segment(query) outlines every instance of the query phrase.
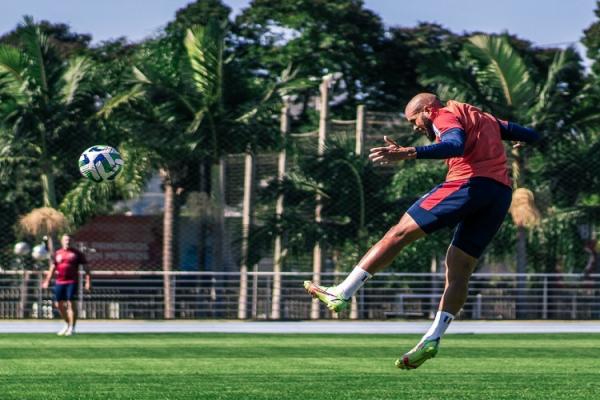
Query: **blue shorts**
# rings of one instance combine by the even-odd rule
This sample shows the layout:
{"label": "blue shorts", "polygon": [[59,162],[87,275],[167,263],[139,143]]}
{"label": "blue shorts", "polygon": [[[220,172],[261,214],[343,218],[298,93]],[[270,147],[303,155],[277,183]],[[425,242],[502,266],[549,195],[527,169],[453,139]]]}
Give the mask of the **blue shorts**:
{"label": "blue shorts", "polygon": [[476,177],[467,179],[445,182],[437,186],[412,205],[407,212],[425,232],[429,234],[443,227],[456,227],[452,244],[475,258],[479,258],[502,224],[510,206],[512,197],[512,189],[492,179],[481,177]]}
{"label": "blue shorts", "polygon": [[68,301],[77,300],[78,283],[70,283],[66,284],[55,284],[54,291],[54,297],[55,301]]}

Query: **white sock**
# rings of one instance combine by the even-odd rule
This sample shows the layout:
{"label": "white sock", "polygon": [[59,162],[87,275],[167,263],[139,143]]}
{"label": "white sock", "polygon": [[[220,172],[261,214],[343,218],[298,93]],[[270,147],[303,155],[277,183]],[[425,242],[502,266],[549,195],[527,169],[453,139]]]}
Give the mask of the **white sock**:
{"label": "white sock", "polygon": [[434,340],[439,339],[443,335],[454,318],[452,314],[439,310],[438,311],[435,318],[430,328],[421,340],[421,342],[425,340]]}
{"label": "white sock", "polygon": [[363,286],[366,281],[372,277],[372,275],[366,271],[359,267],[355,267],[342,283],[336,286],[336,291],[345,299],[349,299]]}

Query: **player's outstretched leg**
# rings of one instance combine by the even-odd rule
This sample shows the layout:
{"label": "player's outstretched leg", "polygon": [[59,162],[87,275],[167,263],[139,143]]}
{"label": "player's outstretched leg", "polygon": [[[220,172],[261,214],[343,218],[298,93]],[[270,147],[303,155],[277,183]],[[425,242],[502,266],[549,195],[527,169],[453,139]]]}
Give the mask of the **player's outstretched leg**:
{"label": "player's outstretched leg", "polygon": [[304,287],[309,294],[315,298],[319,299],[322,302],[332,311],[339,312],[343,310],[347,307],[349,300],[344,298],[337,292],[336,287],[328,287],[317,285],[310,281],[304,281]]}

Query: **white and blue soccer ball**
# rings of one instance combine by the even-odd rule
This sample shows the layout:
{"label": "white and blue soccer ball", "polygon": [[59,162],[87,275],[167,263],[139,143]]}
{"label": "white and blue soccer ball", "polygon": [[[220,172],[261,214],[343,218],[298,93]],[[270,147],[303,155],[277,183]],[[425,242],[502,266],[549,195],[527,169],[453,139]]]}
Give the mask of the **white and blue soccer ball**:
{"label": "white and blue soccer ball", "polygon": [[85,150],[81,155],[79,159],[79,170],[83,176],[96,182],[110,181],[116,178],[123,168],[124,162],[120,154],[115,148],[104,145],[96,145]]}

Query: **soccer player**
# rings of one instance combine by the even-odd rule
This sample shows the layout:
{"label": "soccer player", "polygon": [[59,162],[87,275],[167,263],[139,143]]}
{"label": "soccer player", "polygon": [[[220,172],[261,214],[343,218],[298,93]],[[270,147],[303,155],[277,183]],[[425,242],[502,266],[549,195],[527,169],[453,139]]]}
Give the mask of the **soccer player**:
{"label": "soccer player", "polygon": [[54,288],[54,294],[55,306],[66,323],[65,327],[56,334],[62,336],[72,336],[75,332],[75,327],[77,319],[77,315],[76,300],[78,291],[79,273],[79,266],[82,265],[85,272],[85,291],[91,290],[91,277],[84,254],[80,251],[71,246],[72,238],[69,234],[64,234],[61,239],[61,248],[55,252],[51,260],[50,266],[45,279],[42,285],[43,288],[47,288],[55,272],[56,274],[56,280]]}
{"label": "soccer player", "polygon": [[465,302],[467,297],[469,280],[479,258],[503,222],[511,202],[512,192],[503,140],[530,143],[538,140],[539,136],[534,130],[501,120],[471,105],[450,100],[444,106],[435,94],[421,93],[416,96],[406,105],[405,116],[418,132],[424,134],[436,144],[417,147],[403,147],[384,136],[386,146],[371,149],[369,157],[374,164],[386,164],[408,159],[445,159],[448,166],[448,171],[445,182],[437,186],[414,203],[394,226],[366,254],[341,284],[331,287],[320,286],[308,281],[303,284],[308,293],[325,303],[330,310],[337,312],[346,308],[350,299],[363,284],[376,273],[388,266],[405,246],[443,227],[457,227],[446,255],[446,276],[445,287],[436,316],[430,328],[414,348],[396,360],[396,366],[402,369],[415,369],[437,354],[441,337]]}

